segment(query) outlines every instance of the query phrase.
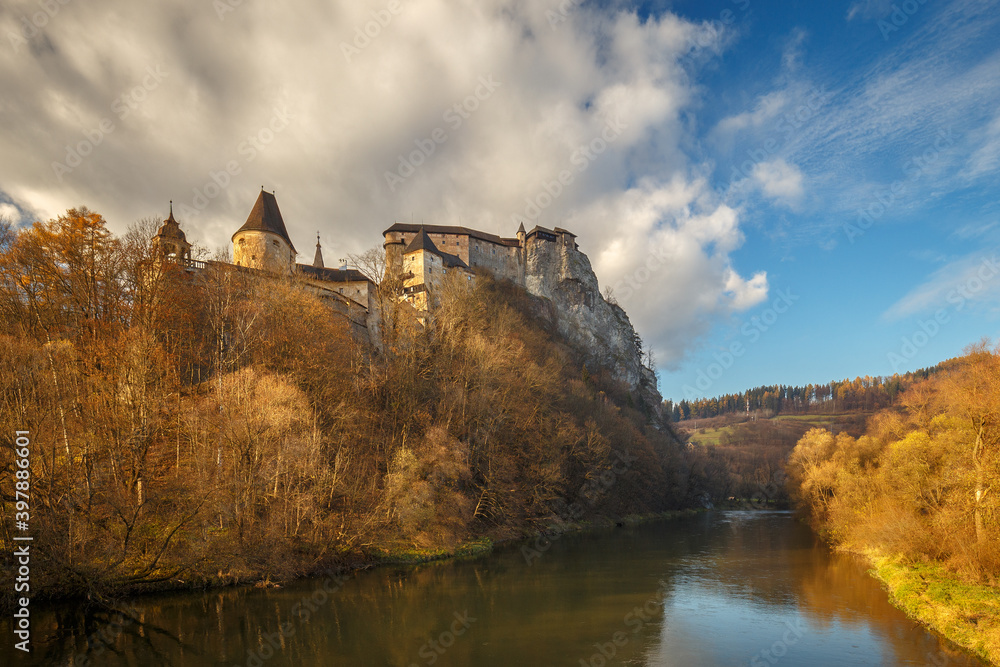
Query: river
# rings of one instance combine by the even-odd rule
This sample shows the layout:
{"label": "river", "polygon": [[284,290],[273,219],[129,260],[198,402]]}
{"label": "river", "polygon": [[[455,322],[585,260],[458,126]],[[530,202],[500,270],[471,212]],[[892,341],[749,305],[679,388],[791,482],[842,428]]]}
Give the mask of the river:
{"label": "river", "polygon": [[8,620],[3,664],[85,665],[396,666],[502,666],[507,667],[645,665],[650,667],[908,665],[983,665],[912,622],[888,603],[885,593],[855,557],[831,552],[788,512],[716,512],[634,527],[565,535],[526,553],[522,544],[505,547],[477,560],[445,561],[409,567],[383,567],[338,578],[334,576],[297,582],[278,589],[244,588],[133,599],[129,612],[135,619],[87,617],[70,604],[35,613],[32,660],[15,659]]}

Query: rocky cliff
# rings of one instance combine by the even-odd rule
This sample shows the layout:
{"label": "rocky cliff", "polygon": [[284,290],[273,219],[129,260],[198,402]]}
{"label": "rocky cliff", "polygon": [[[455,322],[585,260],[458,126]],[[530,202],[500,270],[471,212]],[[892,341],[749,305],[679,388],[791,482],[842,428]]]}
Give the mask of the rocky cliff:
{"label": "rocky cliff", "polygon": [[587,256],[570,245],[541,241],[527,244],[525,267],[525,287],[530,294],[550,300],[554,304],[558,317],[558,331],[573,344],[589,353],[592,362],[609,370],[633,389],[656,416],[659,423],[662,398],[658,392],[654,372],[643,365],[642,354],[637,343],[638,337],[625,311],[620,307],[605,300],[600,291],[598,281]]}

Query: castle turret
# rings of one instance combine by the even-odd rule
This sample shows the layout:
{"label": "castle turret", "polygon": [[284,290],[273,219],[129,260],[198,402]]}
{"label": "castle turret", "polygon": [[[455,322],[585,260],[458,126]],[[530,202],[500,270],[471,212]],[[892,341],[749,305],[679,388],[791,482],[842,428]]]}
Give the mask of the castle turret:
{"label": "castle turret", "polygon": [[259,196],[246,222],[233,236],[233,258],[236,265],[284,274],[291,273],[295,265],[296,251],[289,237],[274,195],[266,192],[262,189]]}
{"label": "castle turret", "polygon": [[525,228],[522,221],[518,229],[516,234],[520,247],[524,248],[525,244],[526,234]]}
{"label": "castle turret", "polygon": [[153,238],[153,244],[163,256],[185,261],[190,259],[190,251],[191,245],[186,240],[186,236],[173,216],[171,200],[169,215]]}
{"label": "castle turret", "polygon": [[397,276],[401,274],[403,266],[403,256],[406,245],[403,234],[398,231],[389,230],[384,233],[384,242],[383,246],[385,250],[386,263],[385,270],[387,276]]}

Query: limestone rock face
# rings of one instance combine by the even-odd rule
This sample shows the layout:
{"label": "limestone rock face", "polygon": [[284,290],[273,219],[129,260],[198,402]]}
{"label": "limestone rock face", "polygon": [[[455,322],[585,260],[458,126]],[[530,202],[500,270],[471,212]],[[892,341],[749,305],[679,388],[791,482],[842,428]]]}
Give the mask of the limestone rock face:
{"label": "limestone rock face", "polygon": [[588,352],[593,362],[607,368],[634,390],[658,417],[662,398],[657,391],[655,373],[643,365],[641,356],[636,344],[636,333],[625,311],[617,305],[606,301],[600,291],[598,281],[588,257],[571,245],[551,242],[528,243],[525,259],[525,286],[528,292],[551,301],[558,315],[557,327],[560,333],[572,343]]}

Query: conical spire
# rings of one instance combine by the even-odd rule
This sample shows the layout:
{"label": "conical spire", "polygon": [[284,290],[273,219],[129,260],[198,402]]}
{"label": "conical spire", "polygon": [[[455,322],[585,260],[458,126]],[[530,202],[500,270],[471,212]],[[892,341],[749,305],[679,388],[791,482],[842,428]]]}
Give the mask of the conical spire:
{"label": "conical spire", "polygon": [[422,225],[419,231],[404,250],[404,254],[420,250],[425,250],[436,254],[440,254],[440,252],[427,233]]}
{"label": "conical spire", "polygon": [[257,200],[246,222],[235,234],[246,231],[261,231],[273,233],[286,241],[294,254],[295,249],[289,237],[274,195],[273,193],[268,193],[262,189]]}
{"label": "conical spire", "polygon": [[315,255],[314,260],[312,266],[319,269],[325,268],[320,240],[320,236],[317,231],[317,241]]}

